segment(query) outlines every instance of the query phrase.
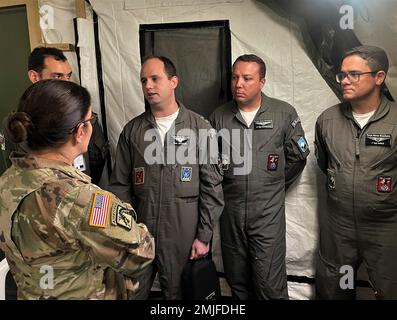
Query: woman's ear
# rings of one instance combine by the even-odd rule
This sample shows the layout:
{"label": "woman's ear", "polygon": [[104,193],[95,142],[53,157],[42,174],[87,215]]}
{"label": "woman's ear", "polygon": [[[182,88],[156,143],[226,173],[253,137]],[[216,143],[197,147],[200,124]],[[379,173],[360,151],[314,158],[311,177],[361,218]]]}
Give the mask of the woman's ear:
{"label": "woman's ear", "polygon": [[78,144],[83,142],[83,138],[85,134],[84,127],[83,123],[79,124],[76,130],[74,131],[73,135],[74,141]]}

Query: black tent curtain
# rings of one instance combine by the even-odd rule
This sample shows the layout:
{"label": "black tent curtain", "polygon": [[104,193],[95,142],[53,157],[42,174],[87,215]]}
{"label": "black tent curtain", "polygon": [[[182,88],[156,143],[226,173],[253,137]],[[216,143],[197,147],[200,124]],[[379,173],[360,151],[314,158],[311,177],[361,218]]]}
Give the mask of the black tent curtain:
{"label": "black tent curtain", "polygon": [[[279,15],[284,17],[287,16],[293,20],[299,26],[301,30],[305,48],[308,55],[328,85],[339,98],[342,99],[342,93],[341,86],[336,82],[335,75],[339,70],[342,56],[348,50],[356,46],[362,45],[352,29],[341,29],[339,24],[341,17],[339,10],[342,5],[350,5],[354,8],[355,4],[354,1],[348,0],[341,1],[329,0],[293,0],[256,0],[267,6]],[[384,87],[384,94],[393,102],[394,100],[386,85]]]}

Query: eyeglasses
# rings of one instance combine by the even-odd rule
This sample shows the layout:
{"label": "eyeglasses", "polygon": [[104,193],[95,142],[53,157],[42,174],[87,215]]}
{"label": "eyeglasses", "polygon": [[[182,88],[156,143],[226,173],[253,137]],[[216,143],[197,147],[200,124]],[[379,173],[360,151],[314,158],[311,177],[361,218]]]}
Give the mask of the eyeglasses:
{"label": "eyeglasses", "polygon": [[92,126],[96,123],[98,119],[98,115],[94,113],[93,113],[91,117],[89,119],[80,121],[70,130],[70,133],[73,133],[81,124],[85,124],[86,122],[90,122]]}
{"label": "eyeglasses", "polygon": [[360,80],[360,76],[366,74],[375,74],[380,71],[378,69],[377,71],[363,72],[359,72],[355,71],[344,73],[346,72],[341,72],[336,74],[336,79],[337,83],[340,83],[347,77],[350,82],[355,83],[359,81]]}

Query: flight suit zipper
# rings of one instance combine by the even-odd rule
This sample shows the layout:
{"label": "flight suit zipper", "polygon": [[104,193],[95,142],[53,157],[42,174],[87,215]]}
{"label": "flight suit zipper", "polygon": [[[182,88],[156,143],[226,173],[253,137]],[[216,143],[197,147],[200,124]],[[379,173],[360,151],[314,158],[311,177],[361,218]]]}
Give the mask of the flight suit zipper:
{"label": "flight suit zipper", "polygon": [[156,248],[158,247],[159,235],[159,229],[161,217],[161,208],[162,196],[162,192],[163,178],[164,164],[160,164],[160,180],[159,189],[158,208],[158,216],[156,226],[156,233],[155,242]]}
{"label": "flight suit zipper", "polygon": [[[160,227],[159,229],[161,218],[161,209],[163,184],[164,168],[166,164],[165,162],[167,158],[166,151],[167,151],[166,147],[168,139],[168,137],[167,132],[164,137],[164,141],[162,147],[162,153],[163,159],[162,157],[162,162],[160,165],[160,174],[159,187],[158,208],[158,214],[156,226],[155,246],[158,247],[159,238],[159,233]],[[158,133],[157,132],[159,140],[161,138],[160,137]]]}
{"label": "flight suit zipper", "polygon": [[[355,229],[355,238],[358,239],[358,228],[356,210],[356,175],[357,167],[359,166],[360,158],[360,142],[363,130],[359,126],[355,139],[355,154],[353,172],[353,192],[352,196],[353,206],[353,213]],[[352,124],[356,126],[358,125],[356,124]]]}

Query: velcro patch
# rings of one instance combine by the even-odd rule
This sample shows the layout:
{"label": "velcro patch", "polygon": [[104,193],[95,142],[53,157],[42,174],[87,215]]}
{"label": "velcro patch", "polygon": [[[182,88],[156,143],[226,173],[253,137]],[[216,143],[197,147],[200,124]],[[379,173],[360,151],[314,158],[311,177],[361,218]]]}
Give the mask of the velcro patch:
{"label": "velcro patch", "polygon": [[271,154],[269,155],[268,156],[267,165],[267,169],[270,171],[276,171],[278,167],[279,155],[277,154]]}
{"label": "velcro patch", "polygon": [[291,122],[292,129],[293,128],[295,128],[297,124],[301,122],[300,118],[298,116],[296,119]]}
{"label": "velcro patch", "polygon": [[273,129],[273,120],[271,119],[266,119],[264,120],[255,120],[254,123],[254,129]]}
{"label": "velcro patch", "polygon": [[111,194],[106,193],[102,192],[95,192],[93,200],[93,203],[90,214],[89,225],[93,227],[101,227],[103,228],[107,226],[108,222],[109,212],[111,201]]}
{"label": "velcro patch", "polygon": [[189,137],[187,136],[178,135],[174,135],[173,137],[172,135],[172,143],[175,145],[189,145]]}
{"label": "velcro patch", "polygon": [[123,208],[120,206],[118,206],[116,214],[116,224],[128,230],[130,230],[132,229],[132,225],[133,217],[128,209]]}
{"label": "velcro patch", "polygon": [[297,147],[298,145],[299,150],[303,155],[307,152],[308,148],[308,144],[304,136],[302,136],[296,141]]}
{"label": "velcro patch", "polygon": [[136,222],[137,218],[137,215],[134,209],[130,210],[123,207],[119,205],[114,204],[112,207],[110,220],[112,225],[115,226],[122,226],[126,228],[128,228],[128,222],[127,225],[123,224],[124,220],[129,220],[129,217],[125,217],[126,215],[131,216]]}
{"label": "velcro patch", "polygon": [[381,146],[390,147],[391,147],[391,134],[366,134],[365,145]]}
{"label": "velcro patch", "polygon": [[388,176],[379,176],[378,178],[377,187],[377,191],[381,193],[389,193],[392,191],[391,184],[392,178]]}
{"label": "velcro patch", "polygon": [[145,176],[145,172],[143,167],[138,167],[140,168],[134,168],[134,184],[137,185],[144,184]]}
{"label": "velcro patch", "polygon": [[336,185],[335,172],[332,170],[331,169],[327,169],[327,186],[328,190],[335,190]]}
{"label": "velcro patch", "polygon": [[192,175],[192,167],[181,167],[181,181],[183,182],[187,182],[191,181]]}

